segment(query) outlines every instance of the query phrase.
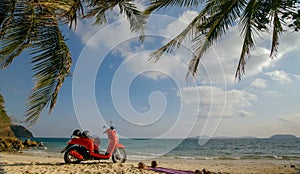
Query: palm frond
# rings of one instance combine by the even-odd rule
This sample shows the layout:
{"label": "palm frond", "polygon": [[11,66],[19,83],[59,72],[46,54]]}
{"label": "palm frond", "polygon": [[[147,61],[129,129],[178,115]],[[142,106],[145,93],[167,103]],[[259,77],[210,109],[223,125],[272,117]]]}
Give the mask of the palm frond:
{"label": "palm frond", "polygon": [[300,1],[298,0],[288,0],[284,1],[280,1],[280,10],[278,10],[279,15],[281,18],[281,24],[285,26],[287,28],[292,29],[292,31],[296,31],[296,32],[300,31]]}
{"label": "palm frond", "polygon": [[139,11],[135,5],[131,2],[121,1],[119,4],[120,12],[121,14],[125,14],[130,24],[130,30],[138,33],[143,34],[145,27],[146,22],[145,20],[145,16],[142,15],[141,11]]}
{"label": "palm frond", "polygon": [[283,28],[281,24],[280,19],[278,15],[278,11],[274,11],[273,20],[273,29],[272,40],[270,56],[271,57],[275,56],[278,51],[279,41],[280,34],[283,32]]}
{"label": "palm frond", "polygon": [[246,0],[214,0],[216,1],[211,1],[207,4],[205,8],[209,16],[206,23],[199,29],[200,33],[201,31],[206,34],[201,34],[194,38],[196,48],[195,53],[196,56],[191,60],[188,73],[196,74],[199,63],[204,54],[222,35],[226,33],[230,26],[235,26],[236,20],[242,15],[240,14],[246,3]]}
{"label": "palm frond", "polygon": [[140,38],[142,41],[146,22],[146,17],[141,13],[143,12],[139,11],[135,4],[134,5],[133,0],[119,0],[111,1],[100,0],[96,1],[92,1],[88,2],[90,3],[89,5],[91,9],[87,14],[85,17],[96,17],[95,24],[106,24],[107,22],[106,14],[105,14],[108,10],[112,10],[116,7],[118,6],[120,10],[120,14],[124,14],[127,18],[129,22],[131,31],[139,33],[141,37]]}
{"label": "palm frond", "polygon": [[83,6],[81,0],[68,0],[66,1],[70,8],[65,12],[66,13],[62,15],[62,18],[66,18],[65,22],[69,24],[71,29],[73,25],[73,21],[74,23],[74,27],[76,31],[77,22],[77,18],[80,16],[84,17],[84,11]]}
{"label": "palm frond", "polygon": [[35,85],[28,100],[28,108],[26,112],[26,117],[25,121],[31,124],[35,122],[44,108],[49,107],[49,112],[51,112],[56,102],[58,93],[65,79],[69,74],[72,61],[69,49],[66,44],[63,37],[58,25],[58,20],[46,9],[40,9],[42,10],[37,10],[34,19],[36,22],[33,33],[34,33],[31,37],[31,53],[33,56],[32,61],[35,81]]}
{"label": "palm frond", "polygon": [[14,12],[15,8],[15,0],[4,0],[0,2],[0,39],[2,39],[4,35],[8,25],[9,25],[13,17]]}
{"label": "palm frond", "polygon": [[[191,74],[191,76],[195,76],[198,70],[199,62],[200,64],[200,59],[201,59],[203,55],[198,53],[204,52],[204,51],[200,49],[199,52],[194,52],[194,55],[192,59],[189,63],[188,70],[186,74],[186,78],[188,78]],[[209,43],[207,39],[206,38],[202,44],[201,42],[201,48],[207,48],[209,47]]]}
{"label": "palm frond", "polygon": [[101,24],[99,25],[106,24],[107,22],[107,21],[105,13],[106,12],[109,10],[111,10],[116,6],[118,5],[119,1],[110,1],[100,0],[96,1],[94,0],[90,2],[89,7],[91,8],[85,16],[86,17],[96,17],[95,24]]}
{"label": "palm frond", "polygon": [[245,36],[244,37],[244,39],[241,53],[238,65],[235,76],[235,79],[239,78],[238,79],[240,80],[243,74],[244,75],[245,74],[246,56],[250,56],[250,52],[251,48],[254,48],[255,46],[253,38],[253,30],[255,27],[255,15],[257,11],[258,4],[257,0],[250,0],[247,5],[245,9],[239,24],[240,24],[240,27],[241,35]]}
{"label": "palm frond", "polygon": [[5,24],[2,29],[4,32],[5,30],[4,35],[2,35],[0,55],[1,55],[0,60],[0,68],[4,68],[11,64],[14,59],[15,58],[19,55],[20,55],[22,51],[30,45],[30,36],[32,33],[32,29],[34,25],[34,21],[30,17],[33,13],[26,3],[17,3],[14,10],[14,14],[12,15],[11,16],[10,22],[5,23]]}
{"label": "palm frond", "polygon": [[78,18],[84,16],[84,9],[81,0],[50,0],[52,1],[46,0],[41,0],[33,2],[34,6],[39,6],[43,9],[47,9],[49,11],[59,19],[59,20],[69,24],[70,29],[74,26],[74,27],[76,31],[77,19]]}
{"label": "palm frond", "polygon": [[272,40],[270,56],[271,57],[277,56],[276,55],[278,51],[279,42],[279,38],[281,34],[283,31],[282,22],[285,23],[284,21],[280,19],[279,15],[283,17],[284,13],[289,13],[295,11],[293,10],[294,6],[292,5],[293,6],[288,5],[280,0],[274,0],[272,4],[271,5],[271,9],[270,11],[273,22],[272,26],[273,26]]}
{"label": "palm frond", "polygon": [[175,48],[179,48],[185,38],[190,37],[190,41],[191,40],[198,34],[198,29],[202,27],[201,24],[203,20],[204,22],[206,18],[205,16],[206,12],[205,10],[200,13],[188,24],[186,28],[173,39],[163,46],[157,50],[152,53],[151,54],[149,60],[154,60],[154,62],[157,62],[161,57],[164,53],[169,53],[173,51],[174,51]]}
{"label": "palm frond", "polygon": [[[13,17],[12,17],[10,22],[4,27],[5,33],[1,41],[0,58],[0,66],[3,68],[7,66],[26,48],[31,48],[32,54],[33,71],[35,72],[34,77],[36,83],[29,97],[28,104],[28,108],[26,112],[26,117],[25,121],[31,124],[36,121],[43,109],[49,106],[49,113],[52,110],[56,102],[58,93],[66,77],[69,75],[71,63],[72,62],[70,53],[59,28],[59,22],[56,16],[56,11],[54,11],[50,8],[46,8],[44,3],[20,2],[18,1],[15,6]],[[41,1],[34,1],[37,2],[43,2]]]}
{"label": "palm frond", "polygon": [[149,15],[154,12],[154,11],[159,10],[163,8],[175,6],[182,7],[196,7],[200,5],[206,1],[204,0],[153,0],[150,2],[150,6],[142,13],[145,15]]}

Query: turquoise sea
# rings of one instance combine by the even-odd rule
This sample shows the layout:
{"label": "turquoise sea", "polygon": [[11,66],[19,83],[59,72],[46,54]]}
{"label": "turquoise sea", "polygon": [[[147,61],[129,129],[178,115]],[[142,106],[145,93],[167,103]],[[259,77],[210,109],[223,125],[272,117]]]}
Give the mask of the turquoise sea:
{"label": "turquoise sea", "polygon": [[[199,159],[210,160],[216,159],[223,160],[263,159],[284,160],[293,160],[300,161],[300,138],[281,139],[259,138],[249,139],[210,139],[203,145],[198,145],[199,139],[187,139],[183,140],[179,139],[120,139],[120,142],[126,146],[126,151],[129,159],[133,160],[153,158],[156,157],[176,159],[185,159],[195,160]],[[26,152],[28,153],[32,153],[44,155],[51,154],[61,156],[60,152],[66,145],[69,138],[34,138],[30,140],[42,142],[45,144],[45,148],[32,149]],[[100,148],[105,151],[108,143],[107,139],[101,139],[101,143]]]}

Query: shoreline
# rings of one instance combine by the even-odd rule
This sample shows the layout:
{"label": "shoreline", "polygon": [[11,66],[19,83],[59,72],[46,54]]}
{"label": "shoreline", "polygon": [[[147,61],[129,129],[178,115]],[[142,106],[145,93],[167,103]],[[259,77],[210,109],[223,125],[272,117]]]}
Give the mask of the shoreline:
{"label": "shoreline", "polygon": [[[55,173],[147,173],[156,173],[148,170],[141,170],[137,169],[138,160],[128,160],[124,163],[120,164],[114,164],[111,160],[91,161],[86,161],[80,164],[65,164],[63,158],[52,155],[45,156],[36,154],[18,153],[6,153],[0,152],[0,172],[9,173],[42,173],[46,174]],[[157,158],[155,159],[139,160],[149,166],[152,160],[156,160],[159,167],[169,168],[181,170],[187,170],[192,171],[206,169],[209,171],[221,174],[230,173],[234,174],[243,173],[247,174],[254,173],[274,174],[276,173],[295,174],[300,173],[300,161],[286,160],[197,160],[171,159]],[[291,167],[293,165],[296,167]]]}

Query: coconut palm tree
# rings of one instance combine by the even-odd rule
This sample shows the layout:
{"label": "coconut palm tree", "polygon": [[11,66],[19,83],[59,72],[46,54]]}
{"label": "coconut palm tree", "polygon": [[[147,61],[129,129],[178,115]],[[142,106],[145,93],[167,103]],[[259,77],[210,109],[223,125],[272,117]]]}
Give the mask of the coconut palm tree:
{"label": "coconut palm tree", "polygon": [[300,29],[299,8],[299,1],[295,0],[220,0],[211,0],[207,1],[201,0],[152,0],[150,5],[143,15],[136,7],[133,0],[115,0],[111,1],[101,0],[1,0],[0,5],[0,67],[5,68],[12,63],[14,59],[20,55],[24,50],[29,50],[31,54],[31,61],[33,68],[35,83],[28,100],[28,108],[26,112],[26,121],[33,124],[38,118],[43,109],[48,108],[50,113],[55,105],[59,91],[65,79],[70,73],[70,69],[72,62],[71,54],[60,27],[64,25],[69,25],[70,29],[76,29],[77,19],[81,19],[87,17],[94,19],[96,24],[105,24],[107,21],[106,16],[106,12],[115,8],[119,8],[119,12],[127,17],[132,31],[142,34],[145,24],[145,17],[155,11],[164,8],[172,6],[187,7],[197,7],[204,6],[197,16],[193,19],[189,26],[171,41],[164,46],[153,53],[152,56],[157,60],[165,53],[172,51],[179,46],[184,39],[188,37],[195,43],[196,48],[194,51],[195,55],[190,62],[190,72],[195,75],[200,60],[205,52],[224,35],[227,29],[232,26],[239,24],[241,33],[244,38],[239,64],[236,75],[239,79],[245,72],[244,68],[246,61],[246,57],[250,56],[250,50],[255,47],[253,38],[254,34],[261,32],[272,31],[272,45],[270,55],[272,56],[276,55],[280,34],[284,31],[284,27],[294,28],[296,30]]}
{"label": "coconut palm tree", "polygon": [[[35,85],[32,90],[27,103],[28,107],[25,121],[31,124],[35,122],[43,109],[48,108],[50,113],[55,105],[59,91],[67,76],[69,76],[72,63],[71,53],[65,41],[61,28],[64,25],[69,25],[70,29],[76,28],[77,19],[85,17],[95,17],[95,23],[102,24],[106,24],[105,12],[118,7],[121,14],[124,14],[129,20],[131,30],[137,32],[142,32],[145,23],[143,15],[136,7],[132,0],[116,0],[112,1],[96,0],[5,0],[1,0],[0,5],[0,67],[5,68],[12,63],[14,59],[20,55],[24,50],[29,50],[31,54],[31,62],[33,66],[32,70],[34,74]],[[84,16],[85,9],[89,9],[86,16]]]}
{"label": "coconut palm tree", "polygon": [[185,29],[172,40],[159,49],[152,53],[151,57],[156,61],[165,53],[169,53],[179,47],[184,39],[188,38],[194,43],[195,47],[193,51],[195,56],[191,58],[188,75],[191,73],[194,76],[197,71],[199,62],[205,52],[223,36],[229,28],[238,25],[240,33],[243,38],[242,50],[241,52],[235,77],[240,80],[245,71],[246,59],[250,57],[250,51],[255,47],[254,36],[264,32],[271,32],[272,37],[271,42],[270,57],[275,57],[278,49],[280,35],[289,29],[296,31],[300,29],[300,0],[206,0],[153,0],[148,8],[144,12],[145,15],[149,15],[155,11],[172,6],[185,7],[196,7],[201,9],[197,16],[193,19]]}

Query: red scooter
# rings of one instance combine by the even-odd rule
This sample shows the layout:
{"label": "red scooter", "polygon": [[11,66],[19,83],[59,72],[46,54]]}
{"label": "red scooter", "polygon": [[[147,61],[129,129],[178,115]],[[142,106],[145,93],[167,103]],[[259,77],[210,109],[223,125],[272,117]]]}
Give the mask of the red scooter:
{"label": "red scooter", "polygon": [[123,163],[126,161],[127,157],[125,150],[125,146],[119,143],[119,139],[116,132],[115,128],[112,125],[112,120],[111,123],[110,127],[103,133],[106,133],[108,137],[109,143],[109,144],[105,153],[103,154],[99,153],[100,139],[98,138],[91,138],[89,134],[89,131],[84,131],[81,133],[82,132],[78,129],[74,131],[72,135],[72,139],[68,142],[68,145],[60,152],[64,154],[64,161],[67,163],[73,163],[75,164],[85,160],[106,160],[110,159],[111,156],[114,163]]}

